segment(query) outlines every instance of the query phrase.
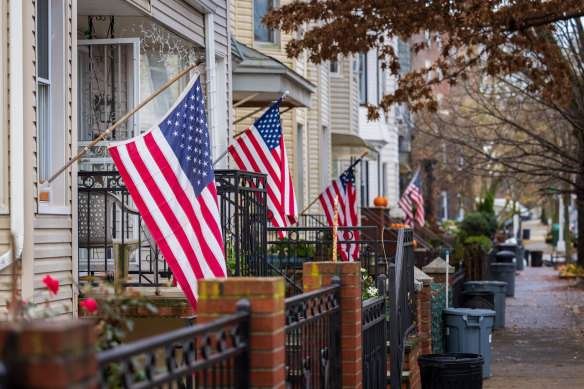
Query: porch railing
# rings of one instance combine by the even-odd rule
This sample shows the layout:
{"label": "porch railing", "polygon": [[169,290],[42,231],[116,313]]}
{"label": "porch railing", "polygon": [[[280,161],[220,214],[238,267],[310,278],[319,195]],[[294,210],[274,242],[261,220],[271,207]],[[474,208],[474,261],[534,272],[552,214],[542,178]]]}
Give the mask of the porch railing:
{"label": "porch railing", "polygon": [[379,297],[365,300],[362,307],[362,350],[363,389],[379,389],[387,387],[387,348],[386,344],[387,338],[387,310],[386,293],[387,277],[384,275],[380,275],[377,280],[379,293]]}
{"label": "porch railing", "polygon": [[110,171],[101,172],[78,172],[78,222],[79,278],[82,280],[89,276],[101,276],[112,278],[117,275],[126,283],[138,286],[163,286],[171,279],[171,273],[159,250],[134,204],[118,172]]}
{"label": "porch railing", "polygon": [[415,307],[414,306],[414,268],[413,235],[412,229],[402,229],[398,229],[398,236],[397,249],[394,263],[389,266],[389,305],[390,309],[389,316],[390,366],[390,375],[391,387],[401,387],[401,381],[403,365],[403,359],[407,335],[414,330]]}
{"label": "porch railing", "polygon": [[340,280],[337,276],[332,279],[332,286],[288,298],[285,302],[286,325],[285,362],[287,388],[320,388],[324,389],[340,387],[341,369],[341,337]]}
{"label": "porch railing", "polygon": [[[286,279],[288,287],[286,294],[290,295],[302,293],[302,267],[304,262],[317,261],[330,261],[332,257],[332,227],[327,226],[311,227],[303,227],[267,228],[267,260],[269,269],[272,275],[282,276]],[[344,237],[343,242],[339,241],[338,249],[347,251],[358,250],[361,267],[367,269],[370,274],[377,276],[380,272],[380,266],[385,264],[384,260],[380,262],[379,245],[378,239],[369,239],[368,236],[377,237],[377,227],[339,227],[340,234]],[[278,237],[278,232],[285,232],[288,236],[282,239]],[[341,257],[340,251],[338,255],[339,261]],[[386,272],[382,269],[381,273]]]}
{"label": "porch railing", "polygon": [[250,303],[246,300],[242,300],[237,303],[237,313],[222,317],[210,323],[199,324],[141,340],[99,353],[97,357],[99,365],[101,388],[122,387],[128,389],[167,388],[248,388],[250,384],[249,333]]}

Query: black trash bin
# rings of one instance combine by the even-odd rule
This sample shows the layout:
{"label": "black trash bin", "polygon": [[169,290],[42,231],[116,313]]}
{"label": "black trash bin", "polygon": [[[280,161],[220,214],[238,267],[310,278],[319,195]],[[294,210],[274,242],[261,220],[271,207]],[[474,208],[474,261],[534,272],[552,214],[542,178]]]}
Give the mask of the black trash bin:
{"label": "black trash bin", "polygon": [[530,231],[531,233],[530,229],[525,229],[524,228],[523,233],[522,239],[525,240],[530,240]]}
{"label": "black trash bin", "polygon": [[541,267],[542,265],[542,263],[543,251],[532,251],[530,252],[531,260],[531,266],[534,267]]}
{"label": "black trash bin", "polygon": [[462,308],[483,309],[487,309],[494,310],[495,293],[487,291],[470,291],[466,290],[462,292],[462,301],[461,306]]}
{"label": "black trash bin", "polygon": [[469,389],[482,389],[482,377],[484,360],[482,356],[477,354],[455,353],[448,353],[446,354],[429,354],[418,357],[418,364],[420,368],[422,389],[439,389],[446,388]]}
{"label": "black trash bin", "polygon": [[496,261],[500,263],[514,263],[516,255],[515,250],[511,251],[505,250],[501,251],[499,251],[496,255]]}

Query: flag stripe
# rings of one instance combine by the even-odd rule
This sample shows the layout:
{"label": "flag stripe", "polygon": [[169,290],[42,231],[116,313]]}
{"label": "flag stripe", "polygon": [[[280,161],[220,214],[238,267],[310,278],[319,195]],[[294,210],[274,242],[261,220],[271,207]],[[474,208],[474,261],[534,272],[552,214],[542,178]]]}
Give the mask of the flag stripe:
{"label": "flag stripe", "polygon": [[[266,174],[268,178],[266,183],[267,193],[267,206],[270,212],[270,220],[275,227],[286,227],[297,222],[297,210],[292,179],[290,174],[282,132],[279,113],[279,100],[269,109],[249,128],[228,149],[240,169]],[[280,237],[284,237],[287,232],[279,230]]]}
{"label": "flag stripe", "polygon": [[168,233],[164,235],[167,240],[171,234],[176,240],[180,246],[181,254],[188,260],[194,271],[196,278],[203,278],[203,272],[197,262],[189,259],[193,257],[193,250],[189,243],[189,239],[184,231],[181,227],[185,221],[179,221],[176,214],[177,209],[167,200],[155,181],[157,179],[149,174],[149,170],[144,162],[136,143],[132,143],[125,146],[131,163],[135,166],[137,173],[155,202],[160,209],[162,216],[165,220],[169,228]]}
{"label": "flag stripe", "polygon": [[[115,148],[110,148],[110,154],[116,163],[119,171],[124,177],[124,182],[130,193],[142,217],[147,225],[150,232],[162,251],[163,249],[165,259],[176,277],[179,284],[183,290],[190,304],[196,309],[196,300],[198,295],[196,277],[192,269],[184,263],[186,259],[182,254],[182,250],[178,249],[176,241],[172,236],[168,238],[164,236],[168,234],[168,228],[159,209],[151,205],[155,203],[149,192],[143,184],[140,177],[129,160],[126,148],[123,146]],[[134,192],[138,196],[133,196]]]}
{"label": "flag stripe", "polygon": [[210,150],[203,95],[198,75],[191,80],[177,101],[163,119],[146,133],[129,140],[108,146],[110,153],[146,225],[191,305],[195,310],[198,293],[197,279],[221,277],[226,276],[226,269],[216,190]]}
{"label": "flag stripe", "polygon": [[[168,161],[165,155],[172,159],[173,154],[165,154],[158,148],[165,145],[169,148],[168,143],[163,139],[153,139],[164,136],[157,131],[153,131],[152,136],[144,137],[147,149],[151,155],[144,153],[144,158],[150,171],[157,165],[161,172],[176,166],[178,170],[173,174],[155,175],[154,179],[160,178],[157,183],[160,188],[168,188],[172,191],[172,195],[178,202],[178,206],[172,202],[171,193],[166,194],[166,201],[170,203],[176,215],[180,217],[180,223],[188,234],[188,238],[192,245],[196,258],[205,258],[205,261],[195,261],[201,268],[205,277],[222,277],[225,273],[225,269],[221,267],[220,262],[223,255],[223,248],[217,244],[217,238],[221,236],[216,223],[214,232],[207,228],[213,219],[210,213],[200,209],[199,201],[191,202],[187,193],[177,188],[188,188],[185,183],[180,183],[178,177],[186,179],[177,160],[173,161]],[[210,233],[216,239],[205,239]],[[205,223],[197,222],[202,219]]]}

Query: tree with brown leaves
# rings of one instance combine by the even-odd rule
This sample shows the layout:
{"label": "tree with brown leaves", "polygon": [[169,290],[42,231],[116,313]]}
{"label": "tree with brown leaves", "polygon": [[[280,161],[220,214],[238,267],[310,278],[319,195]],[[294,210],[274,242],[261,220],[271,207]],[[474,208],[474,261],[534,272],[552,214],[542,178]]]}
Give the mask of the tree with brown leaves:
{"label": "tree with brown leaves", "polygon": [[[451,85],[473,85],[474,74],[506,83],[513,98],[508,100],[522,109],[521,116],[509,116],[510,110],[502,110],[490,99],[483,101],[501,127],[489,123],[469,136],[463,131],[448,135],[451,142],[465,148],[465,153],[480,160],[475,164],[487,174],[494,165],[503,166],[509,174],[518,173],[546,185],[553,181],[562,181],[563,192],[576,194],[579,214],[578,227],[581,236],[584,232],[584,30],[581,19],[584,14],[584,0],[463,0],[405,1],[387,0],[295,0],[269,13],[263,21],[272,28],[295,32],[300,25],[312,25],[300,38],[291,40],[286,47],[289,56],[295,57],[306,50],[311,61],[316,63],[376,49],[383,67],[399,78],[396,89],[382,99],[379,106],[387,111],[394,103],[406,103],[413,112],[425,109],[434,112],[440,108],[434,94],[434,86],[444,83]],[[399,77],[399,60],[392,44],[392,38],[397,37],[404,40],[424,33],[432,39],[413,42],[413,53],[427,49],[431,41],[440,41],[440,54],[430,67],[419,68]],[[578,240],[579,263],[584,265],[584,237]],[[553,118],[549,127],[535,121],[536,114]],[[374,120],[378,114],[376,107],[369,107],[369,117]],[[467,128],[475,129],[477,123],[466,121]],[[518,95],[532,101],[526,105]],[[502,152],[494,154],[494,146]]]}

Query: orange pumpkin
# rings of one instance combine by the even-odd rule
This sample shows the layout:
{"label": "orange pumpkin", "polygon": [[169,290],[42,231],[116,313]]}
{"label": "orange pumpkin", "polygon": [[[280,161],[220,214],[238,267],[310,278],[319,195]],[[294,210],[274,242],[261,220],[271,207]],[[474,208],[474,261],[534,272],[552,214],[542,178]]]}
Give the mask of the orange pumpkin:
{"label": "orange pumpkin", "polygon": [[374,200],[374,205],[376,206],[383,207],[387,207],[388,203],[388,199],[386,197],[380,196],[381,197],[376,197]]}

